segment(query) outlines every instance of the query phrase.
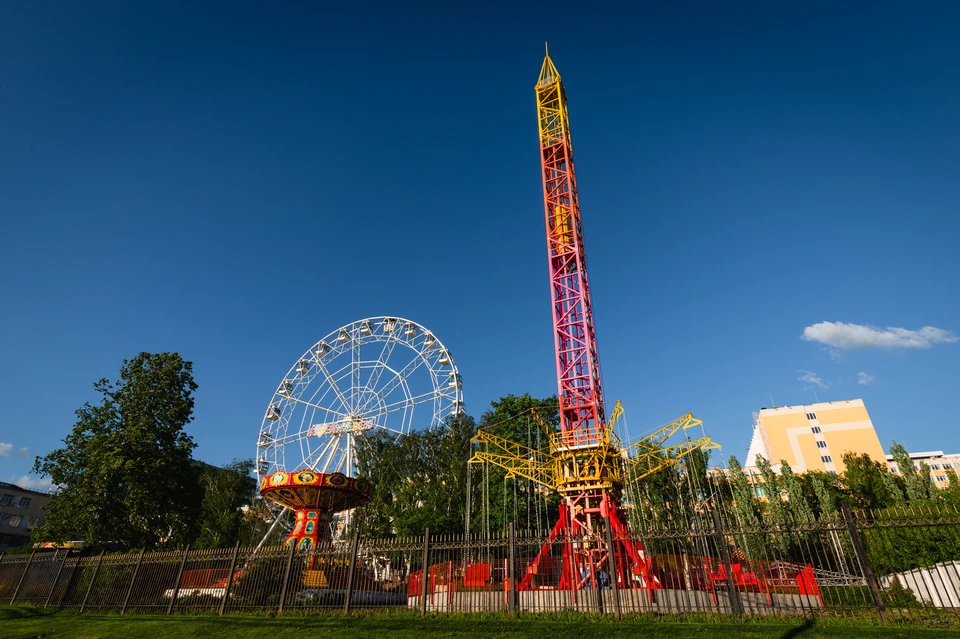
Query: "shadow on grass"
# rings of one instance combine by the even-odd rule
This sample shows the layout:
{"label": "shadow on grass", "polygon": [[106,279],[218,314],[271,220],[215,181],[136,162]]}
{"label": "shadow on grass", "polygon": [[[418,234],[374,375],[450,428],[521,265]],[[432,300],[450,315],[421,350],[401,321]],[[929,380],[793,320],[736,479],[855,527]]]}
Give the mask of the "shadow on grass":
{"label": "shadow on grass", "polygon": [[782,635],[781,639],[794,639],[811,630],[815,627],[815,619],[810,618],[800,625],[787,631]]}
{"label": "shadow on grass", "polygon": [[56,610],[46,610],[41,607],[31,606],[13,606],[5,605],[0,607],[0,620],[21,619],[27,619],[53,615]]}

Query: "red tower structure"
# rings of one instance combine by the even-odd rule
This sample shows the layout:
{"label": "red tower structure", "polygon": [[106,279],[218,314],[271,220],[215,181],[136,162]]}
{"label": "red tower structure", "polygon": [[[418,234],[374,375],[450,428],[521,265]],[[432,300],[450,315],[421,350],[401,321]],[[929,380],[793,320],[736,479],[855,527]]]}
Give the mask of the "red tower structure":
{"label": "red tower structure", "polygon": [[558,72],[547,51],[536,86],[544,204],[557,372],[560,430],[551,443],[551,453],[558,467],[557,489],[563,496],[560,517],[550,537],[565,535],[581,541],[564,550],[562,588],[598,588],[596,575],[607,572],[609,553],[614,553],[615,576],[621,587],[653,585],[648,562],[638,544],[630,541],[625,518],[618,504],[623,491],[622,447],[606,421],[580,211],[565,90]]}
{"label": "red tower structure", "polygon": [[610,424],[616,422],[623,409],[618,402],[608,423],[605,413],[593,317],[565,91],[559,73],[547,53],[535,89],[537,101],[543,190],[557,374],[560,428],[549,436],[549,450],[533,448],[504,439],[487,429],[480,429],[472,441],[484,447],[474,450],[471,463],[492,463],[507,470],[507,477],[522,477],[559,492],[562,498],[558,520],[518,586],[522,589],[537,588],[539,572],[552,573],[553,561],[545,561],[559,541],[563,561],[558,588],[574,590],[603,587],[605,574],[621,587],[657,588],[659,584],[639,543],[631,539],[620,502],[627,479],[637,481],[661,469],[676,466],[684,456],[695,450],[716,447],[707,436],[664,446],[673,434],[702,423],[689,413],[650,434],[625,450]]}
{"label": "red tower structure", "polygon": [[547,236],[548,260],[550,273],[561,429],[582,446],[597,443],[605,425],[603,400],[578,196],[564,86],[548,54],[544,60],[536,89],[538,104],[543,189]]}

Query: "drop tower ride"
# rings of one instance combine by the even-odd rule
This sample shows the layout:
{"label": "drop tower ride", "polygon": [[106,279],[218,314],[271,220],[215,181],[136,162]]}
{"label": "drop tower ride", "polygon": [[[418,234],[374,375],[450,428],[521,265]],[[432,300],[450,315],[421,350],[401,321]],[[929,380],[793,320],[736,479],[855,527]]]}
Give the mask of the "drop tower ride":
{"label": "drop tower ride", "polygon": [[[659,584],[641,544],[631,537],[621,505],[625,485],[638,481],[662,469],[680,466],[690,453],[719,447],[708,437],[686,438],[687,429],[702,424],[689,413],[658,429],[625,449],[612,428],[624,411],[618,401],[608,422],[605,413],[593,318],[565,92],[560,76],[547,52],[535,87],[537,108],[558,389],[560,428],[555,432],[534,409],[530,414],[548,435],[548,449],[534,448],[499,437],[489,428],[480,428],[472,441],[476,446],[469,462],[493,464],[507,470],[506,478],[522,477],[561,494],[560,514],[535,559],[530,563],[516,588],[523,590],[545,587],[573,590],[603,588],[606,575],[622,588],[659,588]],[[559,581],[551,586],[541,582],[553,580],[553,550],[558,543],[562,559]],[[671,445],[667,441],[678,432],[685,432],[685,441]]]}
{"label": "drop tower ride", "polygon": [[575,588],[597,587],[589,582],[609,565],[608,552],[616,556],[617,580],[624,587],[634,579],[647,577],[648,562],[637,544],[630,542],[626,521],[619,503],[624,488],[622,447],[606,420],[581,218],[565,89],[560,76],[547,50],[535,89],[537,103],[545,219],[557,373],[560,431],[552,437],[551,450],[557,469],[557,488],[563,497],[560,516],[551,537],[566,531],[573,537],[592,538],[592,542],[576,549],[576,555],[563,558],[570,583],[562,585]]}

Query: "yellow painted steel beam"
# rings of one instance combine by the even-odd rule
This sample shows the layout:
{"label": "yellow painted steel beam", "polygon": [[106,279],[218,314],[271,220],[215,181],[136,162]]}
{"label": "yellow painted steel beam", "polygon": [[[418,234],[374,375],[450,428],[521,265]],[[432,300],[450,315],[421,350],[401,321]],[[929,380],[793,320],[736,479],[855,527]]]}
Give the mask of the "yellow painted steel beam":
{"label": "yellow painted steel beam", "polygon": [[658,448],[669,438],[681,430],[685,430],[697,426],[702,425],[702,421],[693,417],[692,413],[688,413],[683,416],[669,423],[638,441],[626,449],[629,457],[635,454],[641,454],[645,451]]}
{"label": "yellow painted steel beam", "polygon": [[[483,449],[476,450],[470,459],[470,463],[490,463],[506,470],[508,477],[521,477],[563,493],[574,492],[591,488],[603,488],[618,492],[626,485],[643,479],[662,469],[681,465],[685,457],[694,451],[720,448],[708,437],[696,438],[669,446],[662,446],[667,439],[678,432],[703,423],[689,413],[648,435],[627,449],[623,449],[612,428],[605,428],[600,439],[588,446],[579,447],[566,440],[563,432],[558,432],[533,409],[528,412],[549,437],[549,450],[528,447],[481,429],[471,441],[483,445]],[[619,400],[611,415],[611,424],[615,424],[623,416],[624,410]]]}
{"label": "yellow painted steel beam", "polygon": [[514,456],[496,453],[490,453],[483,451],[476,451],[468,463],[480,463],[487,462],[507,470],[507,477],[521,477],[550,488],[556,489],[554,472],[551,465],[544,466],[533,462],[520,459]]}
{"label": "yellow painted steel beam", "polygon": [[489,462],[508,471],[508,477],[520,476],[545,486],[556,488],[554,461],[539,450],[522,445],[481,429],[471,441],[476,443],[485,445],[486,450],[476,450],[468,463]]}
{"label": "yellow painted steel beam", "polygon": [[633,483],[664,469],[682,464],[684,457],[697,450],[718,449],[719,445],[712,441],[709,436],[693,439],[671,446],[652,449],[643,454],[627,459],[627,476],[626,483]]}

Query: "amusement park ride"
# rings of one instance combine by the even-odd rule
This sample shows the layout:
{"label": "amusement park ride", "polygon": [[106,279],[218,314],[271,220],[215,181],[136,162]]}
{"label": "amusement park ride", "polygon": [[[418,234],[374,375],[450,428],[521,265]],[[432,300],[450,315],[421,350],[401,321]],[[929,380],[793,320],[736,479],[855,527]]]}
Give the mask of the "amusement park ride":
{"label": "amusement park ride", "polygon": [[[314,548],[343,530],[351,510],[371,501],[373,486],[366,480],[355,477],[357,438],[381,434],[392,439],[402,437],[416,427],[435,427],[463,410],[461,378],[450,352],[431,331],[412,321],[396,317],[371,317],[348,324],[322,338],[297,359],[278,386],[264,416],[258,438],[256,471],[261,495],[273,507],[274,527],[286,522],[287,512],[295,515],[286,542],[304,549]],[[264,541],[274,532],[272,526]]]}
{"label": "amusement park ride", "polygon": [[[622,502],[625,486],[661,469],[678,465],[692,451],[718,447],[707,436],[668,445],[669,437],[701,423],[689,413],[626,448],[615,432],[623,411],[618,401],[608,422],[604,406],[565,93],[559,73],[547,53],[536,86],[557,374],[560,426],[557,432],[532,413],[549,437],[545,451],[512,442],[481,429],[473,441],[479,445],[469,462],[494,464],[508,470],[507,477],[522,477],[561,494],[560,516],[518,588],[528,590],[555,542],[563,540],[561,590],[596,589],[599,570],[613,564],[619,588],[657,588],[649,557],[629,533]],[[264,417],[258,440],[257,472],[261,495],[274,505],[275,526],[289,509],[297,515],[286,542],[306,550],[332,538],[339,514],[370,501],[371,483],[355,477],[355,440],[379,432],[400,438],[416,426],[434,426],[463,410],[461,380],[449,351],[426,328],[401,318],[377,317],[352,323],[318,341],[293,365],[277,389]]]}
{"label": "amusement park ride", "polygon": [[560,515],[542,548],[518,586],[527,590],[552,544],[561,538],[573,542],[563,544],[560,590],[597,589],[596,576],[608,566],[612,553],[619,587],[657,587],[649,559],[638,542],[631,540],[621,501],[625,485],[666,467],[678,465],[689,452],[718,447],[707,437],[689,439],[673,446],[663,446],[671,435],[701,423],[688,414],[625,449],[615,432],[615,425],[624,410],[618,401],[608,423],[605,411],[593,317],[565,91],[560,76],[547,51],[535,89],[537,101],[543,190],[552,304],[560,421],[559,432],[549,433],[549,450],[539,450],[508,441],[481,429],[473,441],[484,446],[472,456],[471,463],[489,462],[506,469],[509,476],[520,476],[561,493]]}

